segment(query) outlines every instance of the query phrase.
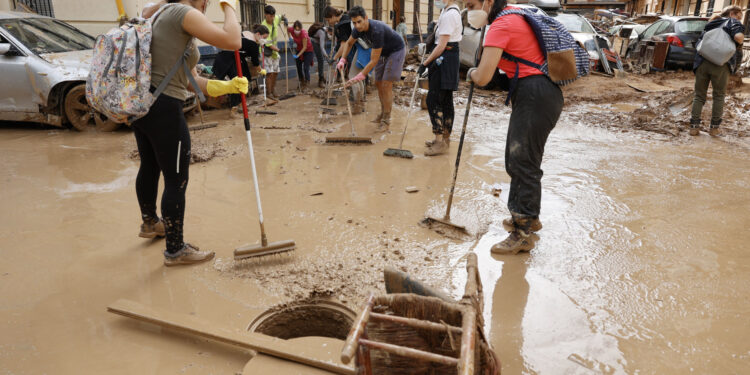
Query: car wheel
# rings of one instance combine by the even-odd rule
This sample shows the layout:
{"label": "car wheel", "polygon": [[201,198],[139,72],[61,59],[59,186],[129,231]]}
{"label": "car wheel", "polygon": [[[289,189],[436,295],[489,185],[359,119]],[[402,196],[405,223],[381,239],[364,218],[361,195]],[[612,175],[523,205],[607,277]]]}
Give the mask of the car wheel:
{"label": "car wheel", "polygon": [[64,101],[64,109],[66,117],[73,127],[80,131],[92,131],[111,132],[118,128],[119,124],[108,119],[107,117],[92,110],[86,99],[85,88],[83,83],[72,88],[67,94]]}

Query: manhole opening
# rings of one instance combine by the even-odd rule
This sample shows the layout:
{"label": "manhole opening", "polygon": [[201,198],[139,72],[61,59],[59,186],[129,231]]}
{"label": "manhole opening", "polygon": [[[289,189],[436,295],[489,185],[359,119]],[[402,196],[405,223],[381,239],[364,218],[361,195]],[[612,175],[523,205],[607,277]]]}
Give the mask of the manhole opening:
{"label": "manhole opening", "polygon": [[249,331],[263,334],[283,339],[289,339],[314,336],[321,337],[327,337],[345,340],[355,318],[355,313],[343,305],[329,301],[306,301],[302,302],[296,302],[272,308],[263,313],[254,320],[248,328]]}

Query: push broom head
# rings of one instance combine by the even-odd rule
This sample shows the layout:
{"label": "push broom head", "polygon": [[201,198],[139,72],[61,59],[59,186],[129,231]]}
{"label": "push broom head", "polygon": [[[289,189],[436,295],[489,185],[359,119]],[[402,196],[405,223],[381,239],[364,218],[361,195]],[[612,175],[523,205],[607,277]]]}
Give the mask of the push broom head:
{"label": "push broom head", "polygon": [[325,99],[321,102],[321,105],[328,106],[335,106],[339,103],[337,103],[337,98],[333,97]]}
{"label": "push broom head", "polygon": [[373,144],[372,138],[368,137],[362,137],[350,136],[348,137],[326,137],[326,143],[333,144],[341,144],[345,143],[358,144]]}
{"label": "push broom head", "polygon": [[432,217],[428,216],[419,223],[422,225],[448,237],[455,238],[460,238],[470,234],[469,233],[465,226],[459,225],[451,222],[450,220],[443,218]]}
{"label": "push broom head", "polygon": [[289,93],[284,94],[279,97],[279,100],[286,100],[297,96],[296,93],[289,92]]}
{"label": "push broom head", "polygon": [[398,149],[388,148],[389,149],[385,150],[383,154],[386,156],[397,157],[412,159],[414,156],[411,151],[402,149]]}
{"label": "push broom head", "polygon": [[288,240],[286,241],[281,241],[269,243],[264,247],[262,244],[250,245],[245,246],[235,249],[234,254],[234,259],[238,260],[250,258],[254,258],[266,256],[283,253],[292,251],[296,249],[296,245],[294,240]]}

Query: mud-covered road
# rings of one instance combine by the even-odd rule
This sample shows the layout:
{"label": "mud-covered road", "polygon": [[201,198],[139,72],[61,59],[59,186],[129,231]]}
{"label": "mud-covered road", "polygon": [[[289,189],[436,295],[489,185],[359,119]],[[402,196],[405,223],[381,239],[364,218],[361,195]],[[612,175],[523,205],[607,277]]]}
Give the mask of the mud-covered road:
{"label": "mud-covered road", "polygon": [[[426,111],[415,112],[404,146],[418,156],[412,160],[385,158],[382,150],[397,146],[406,114],[401,107],[389,135],[372,134],[376,97],[371,96],[367,114],[356,116],[357,132],[375,137],[373,146],[332,146],[321,143],[326,135],[347,133],[346,115],[320,118],[317,98],[303,95],[272,107],[280,115],[251,118],[269,240],[295,239],[297,252],[258,261],[233,261],[233,248],[258,241],[257,213],[241,116],[224,111],[208,111],[207,118],[221,123],[215,128],[191,132],[198,160],[190,168],[185,231],[187,241],[217,252],[214,263],[169,270],[162,265],[163,242],[138,238],[140,219],[133,186],[138,164],[131,156],[135,144],[128,130],[107,134],[92,134],[0,123],[2,209],[0,220],[0,373],[19,374],[210,374],[239,374],[252,356],[233,348],[165,331],[106,313],[106,306],[121,297],[191,316],[231,330],[243,331],[254,318],[271,306],[310,296],[335,298],[354,309],[370,291],[383,292],[382,268],[389,263],[457,297],[464,291],[464,255],[477,252],[484,286],[486,329],[507,374],[725,374],[742,373],[750,367],[748,315],[750,282],[750,144],[744,136],[750,129],[738,120],[723,138],[691,137],[680,126],[656,132],[594,117],[616,106],[635,116],[641,105],[619,98],[597,101],[573,97],[589,91],[566,89],[567,109],[548,141],[544,163],[541,242],[529,255],[492,256],[488,249],[505,235],[500,221],[509,214],[504,205],[509,181],[503,159],[509,110],[496,104],[497,93],[479,92],[479,104],[471,115],[452,219],[468,226],[473,238],[450,239],[417,224],[427,213],[439,215],[444,208],[466,97],[459,96],[452,154],[433,158],[421,156],[429,131]],[[674,95],[679,78],[664,83]],[[735,105],[737,120],[748,115]],[[499,185],[503,192],[496,198],[491,191]]]}

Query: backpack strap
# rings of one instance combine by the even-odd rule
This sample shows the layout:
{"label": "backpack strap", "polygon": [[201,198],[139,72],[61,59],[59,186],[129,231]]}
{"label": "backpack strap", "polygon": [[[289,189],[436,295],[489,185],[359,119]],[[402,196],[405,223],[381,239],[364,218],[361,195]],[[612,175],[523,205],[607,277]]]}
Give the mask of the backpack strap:
{"label": "backpack strap", "polygon": [[[516,87],[519,78],[520,64],[526,65],[536,69],[543,73],[543,65],[538,64],[522,58],[513,55],[503,51],[501,58],[516,63],[515,75],[514,76],[510,83],[508,94],[505,101],[506,106],[510,103],[511,97]],[[526,11],[519,9],[507,9],[499,13],[495,20],[503,16],[510,14],[515,14],[523,16],[526,21]]]}

